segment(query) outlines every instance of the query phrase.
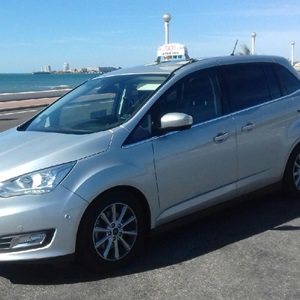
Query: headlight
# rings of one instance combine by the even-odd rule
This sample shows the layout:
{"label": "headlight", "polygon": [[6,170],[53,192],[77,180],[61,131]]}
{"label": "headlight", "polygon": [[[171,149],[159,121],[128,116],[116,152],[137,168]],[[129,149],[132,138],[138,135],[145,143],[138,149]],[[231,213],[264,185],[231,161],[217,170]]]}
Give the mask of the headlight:
{"label": "headlight", "polygon": [[4,198],[16,196],[29,195],[37,195],[47,193],[53,190],[66,176],[71,170],[75,164],[74,162],[56,166],[41,170],[26,174],[20,176],[0,183],[0,197]]}

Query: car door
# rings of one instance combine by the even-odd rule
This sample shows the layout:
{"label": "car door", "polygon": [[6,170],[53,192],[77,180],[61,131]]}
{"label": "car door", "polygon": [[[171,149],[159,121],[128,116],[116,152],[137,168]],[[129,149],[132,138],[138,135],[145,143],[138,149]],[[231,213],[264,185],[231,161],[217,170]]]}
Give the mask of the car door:
{"label": "car door", "polygon": [[271,64],[250,63],[245,64],[226,66],[222,67],[223,79],[227,88],[230,106],[233,113],[233,118],[236,126],[237,138],[238,174],[237,189],[239,194],[243,194],[247,192],[253,191],[279,181],[281,175],[283,171],[288,152],[293,142],[294,137],[288,135],[288,128],[296,118],[296,113],[295,104],[292,98],[288,97],[281,97],[281,93],[279,85],[275,76],[272,72]]}
{"label": "car door", "polygon": [[157,124],[162,115],[173,112],[181,112],[191,115],[194,121],[193,126],[189,129],[162,134],[153,140],[154,159],[161,213],[157,220],[157,223],[168,221],[220,202],[234,196],[236,191],[236,171],[237,165],[235,128],[231,115],[223,115],[218,82],[214,68],[199,71],[188,76],[183,79],[166,93],[158,102],[155,108],[154,117]]}

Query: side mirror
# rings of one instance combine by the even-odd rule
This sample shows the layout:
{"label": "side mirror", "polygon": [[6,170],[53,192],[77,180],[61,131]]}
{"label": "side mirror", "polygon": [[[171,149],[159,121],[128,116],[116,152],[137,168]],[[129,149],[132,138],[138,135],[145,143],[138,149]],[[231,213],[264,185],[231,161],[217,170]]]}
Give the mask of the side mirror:
{"label": "side mirror", "polygon": [[191,127],[193,123],[193,117],[184,113],[168,113],[161,118],[161,129],[169,131],[176,130],[182,130],[191,128]]}

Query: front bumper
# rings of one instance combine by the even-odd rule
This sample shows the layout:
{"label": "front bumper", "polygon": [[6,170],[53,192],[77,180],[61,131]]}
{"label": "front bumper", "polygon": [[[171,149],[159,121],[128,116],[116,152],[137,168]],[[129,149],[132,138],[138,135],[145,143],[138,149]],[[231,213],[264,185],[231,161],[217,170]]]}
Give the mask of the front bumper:
{"label": "front bumper", "polygon": [[0,198],[0,261],[19,261],[39,259],[45,259],[68,255],[75,253],[77,231],[82,215],[89,204],[78,196],[65,188],[59,184],[52,192],[42,195],[26,196],[7,198]]}

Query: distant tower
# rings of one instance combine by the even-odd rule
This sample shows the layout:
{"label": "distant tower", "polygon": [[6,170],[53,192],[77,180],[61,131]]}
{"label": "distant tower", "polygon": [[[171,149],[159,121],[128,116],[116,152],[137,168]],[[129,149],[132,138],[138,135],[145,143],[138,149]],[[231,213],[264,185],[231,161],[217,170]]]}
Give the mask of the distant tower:
{"label": "distant tower", "polygon": [[66,72],[70,71],[69,70],[69,63],[64,63],[63,67],[63,71]]}
{"label": "distant tower", "polygon": [[291,43],[291,65],[294,66],[294,51],[295,43],[293,40]]}

